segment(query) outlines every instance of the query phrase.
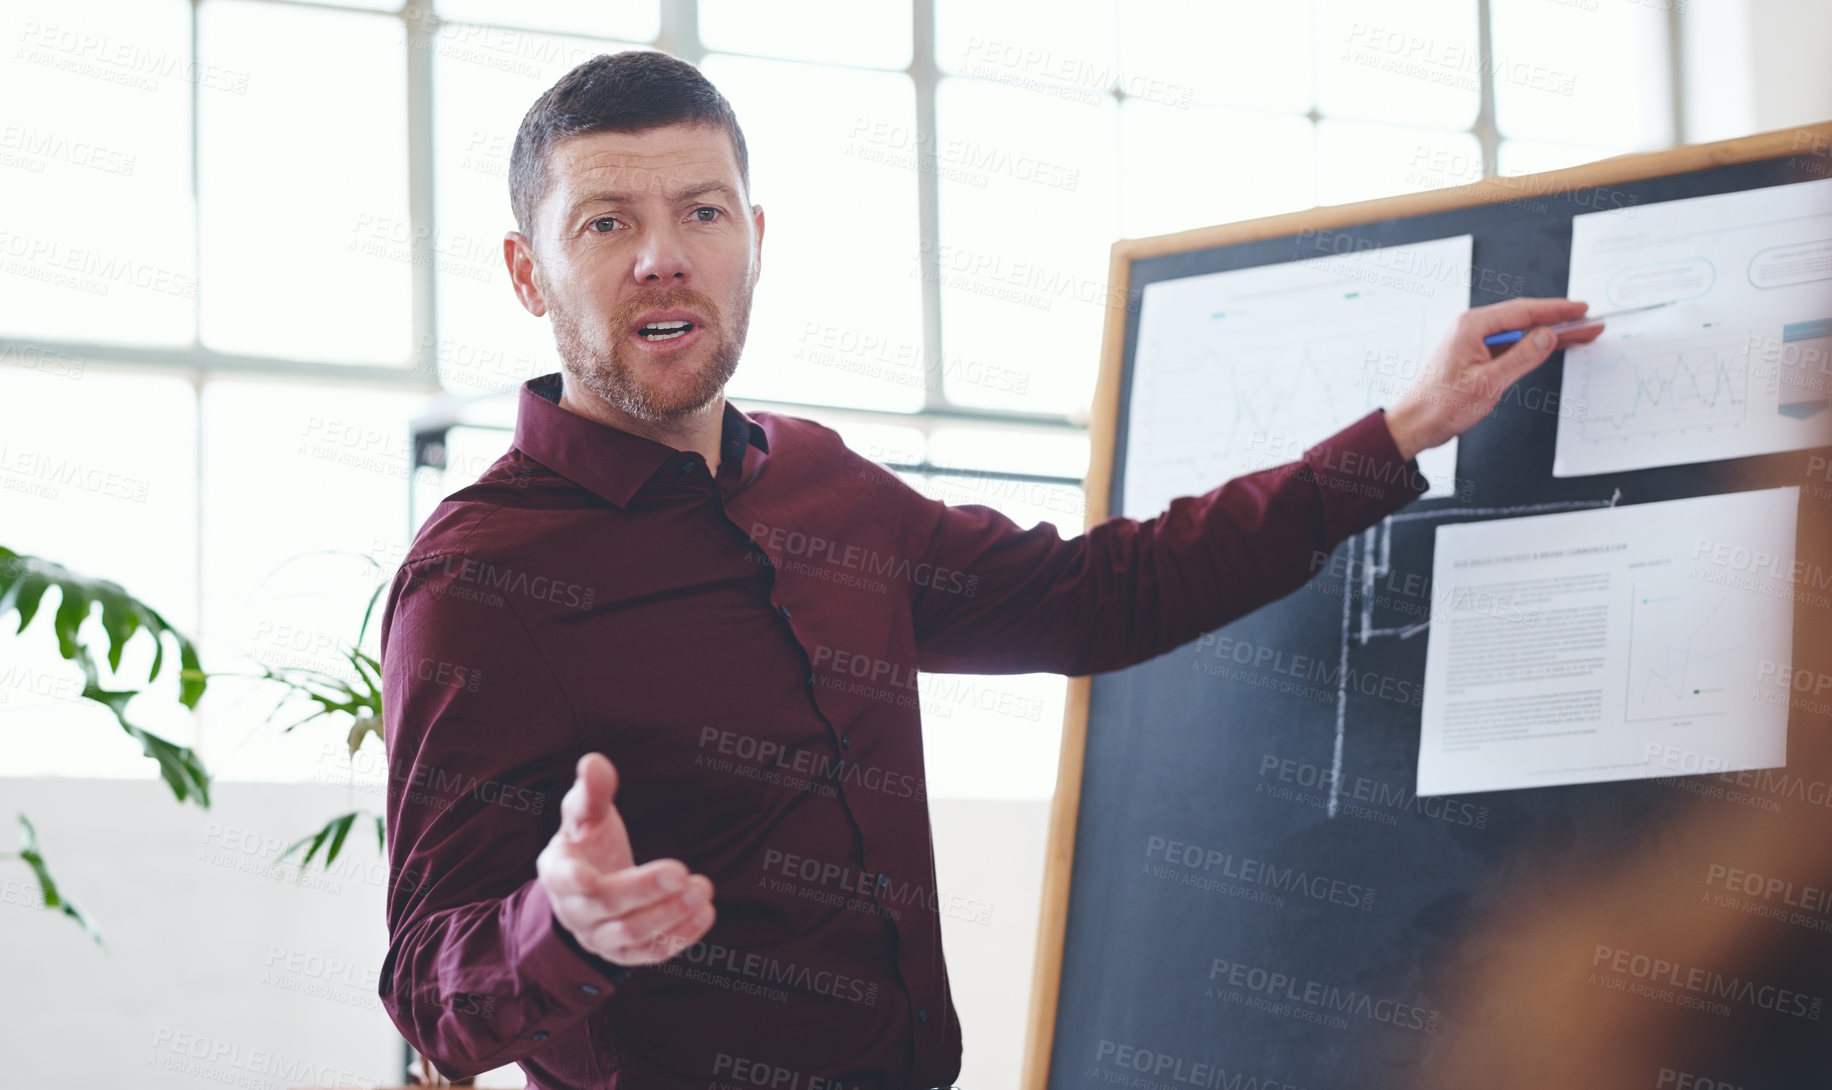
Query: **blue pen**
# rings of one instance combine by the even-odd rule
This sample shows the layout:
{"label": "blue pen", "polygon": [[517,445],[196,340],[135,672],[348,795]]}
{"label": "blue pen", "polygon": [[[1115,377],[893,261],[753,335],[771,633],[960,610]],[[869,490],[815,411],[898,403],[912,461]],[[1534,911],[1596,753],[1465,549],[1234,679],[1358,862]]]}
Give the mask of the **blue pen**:
{"label": "blue pen", "polygon": [[[1556,333],[1592,324],[1623,315],[1656,309],[1671,305],[1678,300],[1670,300],[1664,302],[1624,309],[1599,315],[1564,321],[1545,327]],[[1484,337],[1485,346],[1498,347],[1515,344],[1525,336],[1525,330],[1516,329],[1497,333]]]}

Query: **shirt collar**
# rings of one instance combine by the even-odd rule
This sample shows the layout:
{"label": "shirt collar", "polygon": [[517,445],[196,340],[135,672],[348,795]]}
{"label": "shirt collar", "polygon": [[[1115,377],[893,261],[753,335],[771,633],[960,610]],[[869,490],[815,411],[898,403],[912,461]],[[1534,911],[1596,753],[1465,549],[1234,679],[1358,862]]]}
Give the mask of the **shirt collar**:
{"label": "shirt collar", "polygon": [[[536,461],[620,507],[624,507],[647,480],[681,452],[673,447],[579,415],[557,405],[563,385],[559,371],[527,380],[521,386],[513,445]],[[768,454],[768,439],[763,427],[728,401],[724,402],[722,461],[741,459],[747,443]]]}

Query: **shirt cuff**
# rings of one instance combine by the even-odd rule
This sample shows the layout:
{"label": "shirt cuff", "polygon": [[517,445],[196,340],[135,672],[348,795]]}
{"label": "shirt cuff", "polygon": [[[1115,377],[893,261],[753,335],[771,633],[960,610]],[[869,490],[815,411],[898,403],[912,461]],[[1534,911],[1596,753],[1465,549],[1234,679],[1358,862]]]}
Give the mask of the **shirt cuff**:
{"label": "shirt cuff", "polygon": [[628,979],[635,971],[611,962],[585,950],[555,916],[545,887],[537,880],[531,880],[522,901],[515,927],[519,957],[517,965],[520,975],[536,984],[565,1006],[591,1007],[614,990],[614,985]]}
{"label": "shirt cuff", "polygon": [[1305,451],[1303,462],[1322,495],[1324,510],[1323,530],[1328,539],[1339,540],[1373,525],[1425,493],[1430,487],[1415,458],[1403,459],[1380,408]]}

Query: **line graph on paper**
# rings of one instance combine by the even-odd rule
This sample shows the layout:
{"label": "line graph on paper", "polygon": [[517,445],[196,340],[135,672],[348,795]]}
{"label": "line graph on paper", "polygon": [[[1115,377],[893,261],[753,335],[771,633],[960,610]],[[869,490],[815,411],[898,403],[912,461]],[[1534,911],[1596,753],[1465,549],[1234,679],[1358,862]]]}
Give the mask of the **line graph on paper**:
{"label": "line graph on paper", "polygon": [[1593,347],[1580,356],[1574,350],[1567,365],[1580,368],[1584,413],[1582,436],[1590,441],[1611,441],[1723,427],[1738,428],[1748,419],[1750,378],[1748,336],[1741,334],[1701,340],[1619,341]]}
{"label": "line graph on paper", "polygon": [[1369,345],[1416,339],[1421,316],[1402,314],[1370,315],[1374,322],[1353,334],[1309,335],[1290,329],[1253,329],[1239,319],[1217,322],[1217,344],[1179,352],[1141,343],[1140,352],[1156,370],[1166,394],[1138,407],[1133,455],[1154,468],[1150,479],[1170,486],[1170,495],[1199,494],[1234,476],[1299,458],[1303,450],[1381,403],[1381,376],[1366,359]]}
{"label": "line graph on paper", "polygon": [[1659,720],[1723,714],[1729,711],[1732,693],[1731,666],[1742,642],[1731,635],[1739,630],[1723,595],[1703,596],[1680,585],[1637,581],[1631,588],[1625,720]]}
{"label": "line graph on paper", "polygon": [[[1124,514],[1141,519],[1158,515],[1175,497],[1202,494],[1233,477],[1299,459],[1306,449],[1379,406],[1393,403],[1422,370],[1427,355],[1457,311],[1457,304],[1394,291],[1379,291],[1330,278],[1256,293],[1215,292],[1204,298],[1178,299],[1153,313],[1158,300],[1148,293],[1136,350],[1125,472]],[[1449,494],[1454,487],[1455,441],[1420,454],[1419,465],[1435,494]]]}

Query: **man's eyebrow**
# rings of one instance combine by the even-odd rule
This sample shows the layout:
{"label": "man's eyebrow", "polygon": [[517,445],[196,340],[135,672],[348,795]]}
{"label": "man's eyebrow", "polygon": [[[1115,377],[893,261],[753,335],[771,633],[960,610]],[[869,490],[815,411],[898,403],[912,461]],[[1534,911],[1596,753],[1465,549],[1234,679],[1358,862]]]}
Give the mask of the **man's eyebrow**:
{"label": "man's eyebrow", "polygon": [[[727,184],[715,181],[692,185],[675,192],[670,199],[676,203],[691,201],[710,194],[720,194],[733,203],[738,203],[738,194]],[[609,190],[590,193],[583,196],[572,205],[568,212],[569,220],[590,205],[598,203],[625,203],[634,199],[636,194],[629,191],[619,190]]]}

